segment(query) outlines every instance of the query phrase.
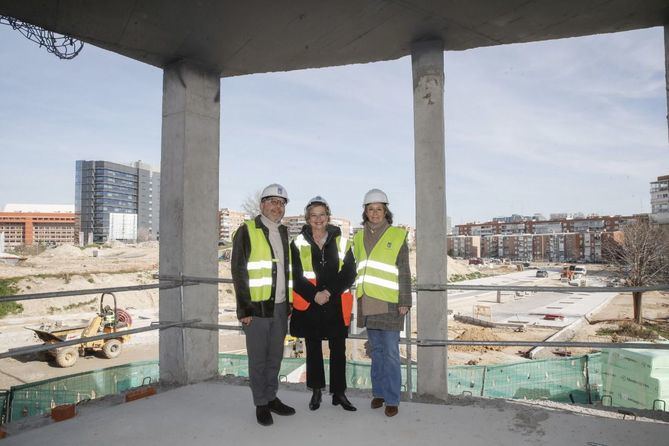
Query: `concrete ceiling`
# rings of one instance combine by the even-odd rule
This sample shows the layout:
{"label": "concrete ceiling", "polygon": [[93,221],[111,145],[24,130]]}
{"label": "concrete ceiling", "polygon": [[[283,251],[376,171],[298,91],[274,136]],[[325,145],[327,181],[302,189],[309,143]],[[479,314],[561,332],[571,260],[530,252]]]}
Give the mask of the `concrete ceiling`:
{"label": "concrete ceiling", "polygon": [[190,59],[218,72],[223,76],[330,66],[396,59],[409,54],[411,41],[433,37],[443,38],[446,50],[461,50],[503,44],[535,41],[613,32],[664,25],[669,17],[669,0],[267,0],[117,0],[111,1],[51,0],[0,0],[0,13],[61,33],[161,68],[177,59]]}

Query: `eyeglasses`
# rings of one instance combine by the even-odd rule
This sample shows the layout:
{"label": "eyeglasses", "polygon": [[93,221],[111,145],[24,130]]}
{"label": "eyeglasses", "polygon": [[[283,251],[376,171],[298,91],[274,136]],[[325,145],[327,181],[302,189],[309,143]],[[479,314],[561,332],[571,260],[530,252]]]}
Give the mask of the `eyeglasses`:
{"label": "eyeglasses", "polygon": [[286,205],[286,201],[282,199],[278,198],[270,198],[263,200],[263,201],[268,203],[274,206],[278,206],[285,207]]}

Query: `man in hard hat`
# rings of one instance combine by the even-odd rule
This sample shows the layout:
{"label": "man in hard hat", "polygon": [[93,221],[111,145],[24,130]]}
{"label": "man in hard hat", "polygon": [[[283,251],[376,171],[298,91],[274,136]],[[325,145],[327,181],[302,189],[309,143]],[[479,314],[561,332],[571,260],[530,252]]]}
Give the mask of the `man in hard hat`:
{"label": "man in hard hat", "polygon": [[261,192],[260,215],[242,224],[233,237],[233,246],[231,266],[237,304],[237,317],[241,321],[246,338],[250,384],[258,423],[264,426],[273,425],[272,412],[279,415],[293,415],[295,410],[285,404],[276,396],[278,389],[278,376],[283,355],[283,344],[287,329],[287,322],[292,294],[289,269],[290,265],[287,227],[281,224],[288,198],[285,188],[278,184],[270,184]]}

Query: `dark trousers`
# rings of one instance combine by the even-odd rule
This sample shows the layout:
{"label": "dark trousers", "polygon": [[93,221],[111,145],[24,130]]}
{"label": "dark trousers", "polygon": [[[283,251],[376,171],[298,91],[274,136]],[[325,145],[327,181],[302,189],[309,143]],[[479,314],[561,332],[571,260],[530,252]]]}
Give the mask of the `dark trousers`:
{"label": "dark trousers", "polygon": [[[346,347],[346,337],[328,338],[330,353],[330,364],[329,368],[330,384],[330,393],[337,394],[343,394],[347,388],[346,383],[346,357],[345,353]],[[307,385],[310,389],[322,389],[326,387],[322,348],[322,340],[319,338],[305,338],[306,353]]]}

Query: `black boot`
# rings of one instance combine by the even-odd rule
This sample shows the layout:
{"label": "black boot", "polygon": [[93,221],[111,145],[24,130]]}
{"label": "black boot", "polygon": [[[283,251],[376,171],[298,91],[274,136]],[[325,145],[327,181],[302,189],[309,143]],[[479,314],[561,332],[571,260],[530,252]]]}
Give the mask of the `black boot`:
{"label": "black boot", "polygon": [[313,389],[312,397],[311,398],[309,404],[309,409],[313,411],[317,410],[320,406],[322,399],[322,393],[321,389]]}
{"label": "black boot", "polygon": [[337,405],[341,405],[344,410],[349,411],[356,411],[357,409],[351,403],[343,393],[341,394],[334,394],[332,398],[332,404],[336,406]]}

